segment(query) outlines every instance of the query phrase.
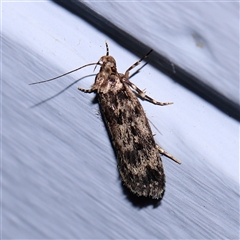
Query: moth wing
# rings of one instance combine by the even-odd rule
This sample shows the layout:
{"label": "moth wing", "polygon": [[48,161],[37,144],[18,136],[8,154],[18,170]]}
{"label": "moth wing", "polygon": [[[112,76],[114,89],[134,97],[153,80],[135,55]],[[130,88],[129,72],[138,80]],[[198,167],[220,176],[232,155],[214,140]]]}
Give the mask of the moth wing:
{"label": "moth wing", "polygon": [[104,94],[99,93],[99,105],[113,145],[118,162],[118,167],[120,175],[125,185],[134,193],[140,196],[149,196],[153,198],[160,198],[163,192],[165,185],[165,177],[162,162],[154,140],[152,132],[144,111],[139,101],[136,96],[127,85],[123,83],[121,88],[115,89],[117,88],[110,89]]}

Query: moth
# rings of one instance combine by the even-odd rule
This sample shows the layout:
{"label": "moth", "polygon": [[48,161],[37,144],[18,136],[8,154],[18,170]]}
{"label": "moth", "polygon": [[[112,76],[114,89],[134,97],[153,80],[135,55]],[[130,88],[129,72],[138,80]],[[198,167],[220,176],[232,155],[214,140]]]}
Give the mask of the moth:
{"label": "moth", "polygon": [[147,95],[129,80],[129,74],[131,70],[142,62],[153,51],[151,50],[143,57],[126,70],[125,74],[118,73],[115,59],[109,55],[109,49],[106,41],[106,55],[101,57],[99,61],[95,63],[90,63],[54,78],[30,84],[36,84],[51,81],[90,65],[100,66],[100,70],[95,79],[95,82],[90,89],[77,88],[82,92],[89,93],[96,92],[101,113],[106,126],[114,149],[118,164],[118,169],[123,183],[135,194],[139,196],[149,197],[155,199],[161,198],[165,188],[165,176],[162,161],[159,153],[160,153],[180,164],[179,161],[156,144],[146,115],[138,99],[146,100],[156,105],[165,106],[173,103],[171,102],[158,102]]}

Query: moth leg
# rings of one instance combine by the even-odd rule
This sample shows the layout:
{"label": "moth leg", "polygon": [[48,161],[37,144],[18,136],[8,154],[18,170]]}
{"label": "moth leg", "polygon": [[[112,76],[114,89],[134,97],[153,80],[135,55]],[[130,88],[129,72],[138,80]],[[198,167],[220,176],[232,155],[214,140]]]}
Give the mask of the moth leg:
{"label": "moth leg", "polygon": [[142,61],[149,56],[149,54],[154,50],[151,49],[148,53],[139,60],[126,70],[125,75],[126,76],[130,75],[129,74],[129,71],[133,69],[135,67],[141,63],[141,61]]}
{"label": "moth leg", "polygon": [[159,146],[157,144],[156,146],[160,153],[164,155],[174,161],[179,164],[181,164],[181,162],[168,153],[163,149]]}
{"label": "moth leg", "polygon": [[173,102],[159,102],[157,101],[145,94],[145,92],[138,88],[138,87],[128,80],[124,82],[127,84],[132,88],[139,94],[141,98],[147,100],[152,103],[156,105],[164,106],[165,105],[173,104]]}
{"label": "moth leg", "polygon": [[106,49],[106,56],[109,56],[109,49],[107,41],[105,41]]}
{"label": "moth leg", "polygon": [[86,93],[91,93],[95,91],[95,89],[91,88],[92,89],[88,89],[80,88],[79,86],[78,90],[79,90]]}

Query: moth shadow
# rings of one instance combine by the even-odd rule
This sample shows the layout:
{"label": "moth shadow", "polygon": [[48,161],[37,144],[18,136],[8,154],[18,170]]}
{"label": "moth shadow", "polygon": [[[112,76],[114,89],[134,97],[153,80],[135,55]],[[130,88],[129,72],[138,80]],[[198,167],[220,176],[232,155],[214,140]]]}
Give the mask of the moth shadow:
{"label": "moth shadow", "polygon": [[57,97],[63,93],[75,84],[84,79],[90,77],[97,75],[95,74],[89,74],[89,75],[82,77],[81,78],[76,80],[70,84],[66,87],[62,89],[62,90],[50,97],[37,103],[30,107],[30,108],[34,108],[39,106]]}
{"label": "moth shadow", "polygon": [[[162,198],[161,199],[153,199],[149,197],[140,196],[136,196],[138,195],[132,193],[123,183],[121,180],[121,184],[122,190],[128,201],[132,203],[133,206],[141,209],[146,207],[151,206],[154,208],[160,207]],[[163,193],[162,197],[163,197],[164,193]]]}
{"label": "moth shadow", "polygon": [[136,72],[135,70],[129,77],[129,80],[139,73],[148,63],[147,62],[145,63],[140,67],[137,69],[136,68]]}
{"label": "moth shadow", "polygon": [[[91,102],[93,103],[91,104],[98,104],[98,97],[96,93],[95,95]],[[101,116],[103,119],[102,115],[101,113]],[[105,126],[107,129],[106,125]]]}

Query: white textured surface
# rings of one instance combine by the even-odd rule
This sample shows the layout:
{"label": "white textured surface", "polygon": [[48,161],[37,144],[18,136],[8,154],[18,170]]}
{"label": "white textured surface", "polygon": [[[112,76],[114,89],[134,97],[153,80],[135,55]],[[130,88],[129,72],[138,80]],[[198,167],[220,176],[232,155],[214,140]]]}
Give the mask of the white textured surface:
{"label": "white textured surface", "polygon": [[104,16],[116,25],[144,43],[167,57],[175,63],[193,74],[212,87],[234,101],[239,104],[239,6],[239,2],[218,2],[220,1],[205,2],[201,1],[197,2],[190,1],[180,2],[175,1],[167,2],[148,2],[144,1],[122,2],[112,2],[108,8],[101,2],[85,2],[95,11]]}
{"label": "white textured surface", "polygon": [[[182,161],[181,167],[163,157],[163,161],[167,180],[165,194],[160,206],[156,208],[148,207],[140,209],[134,206],[123,193],[118,176],[115,157],[102,121],[98,114],[98,106],[92,102],[94,95],[88,95],[77,91],[77,86],[88,87],[94,82],[94,76],[82,79],[72,87],[65,89],[74,81],[92,73],[91,67],[54,82],[29,87],[28,83],[53,77],[87,63],[97,61],[105,52],[104,40],[108,39],[111,54],[117,59],[118,71],[122,72],[138,59],[126,51],[83,21],[51,2],[4,2],[2,8],[2,90],[2,238],[27,239],[46,238],[67,239],[71,238],[82,239],[130,238],[203,239],[238,239],[239,212],[238,161],[239,127],[238,123],[217,110],[209,104],[164,76],[149,65],[143,69],[131,80],[142,89],[146,88],[149,95],[160,101],[173,101],[174,105],[166,107],[154,106],[146,102],[142,102],[149,118],[159,130],[161,134],[156,131],[156,141],[169,152]],[[192,60],[198,49],[192,52],[193,46],[189,47],[191,58],[188,63],[178,58],[181,54],[172,55],[172,39],[160,29],[156,31],[150,20],[149,27],[156,38],[164,37],[165,41],[164,52],[178,63],[189,64],[186,68],[197,70],[196,63]],[[172,17],[168,24],[173,29],[182,24],[181,20],[187,16],[185,12],[194,11],[191,6],[178,10],[178,17],[174,18],[172,3],[165,3],[164,13]],[[191,17],[191,21],[183,21],[187,29],[191,29],[193,24],[198,27],[203,39],[210,35],[213,29],[207,25],[200,26],[199,20]],[[204,66],[209,74],[205,76],[208,81],[215,82],[216,76],[212,69],[212,65],[216,64],[204,49],[202,56],[212,63]],[[135,5],[135,13],[145,24],[143,6],[149,9],[156,9],[150,2],[140,5]],[[102,3],[103,7],[114,13],[120,22],[122,16],[114,3]],[[183,44],[190,35],[180,31],[177,39]],[[208,47],[221,44],[210,38]],[[226,48],[218,48],[218,54],[225,56]],[[231,42],[236,42],[235,33],[229,36]],[[236,89],[230,86],[231,95],[236,96]],[[126,16],[134,13],[125,7]],[[218,9],[225,11],[226,7],[220,4]],[[228,13],[235,15],[235,7],[228,7],[234,9]],[[228,66],[236,65],[229,59]],[[155,49],[162,52],[160,45]],[[221,28],[221,33],[229,31]],[[202,71],[195,74],[202,76]],[[232,45],[227,50],[232,51]],[[207,17],[201,16],[206,21]]]}

